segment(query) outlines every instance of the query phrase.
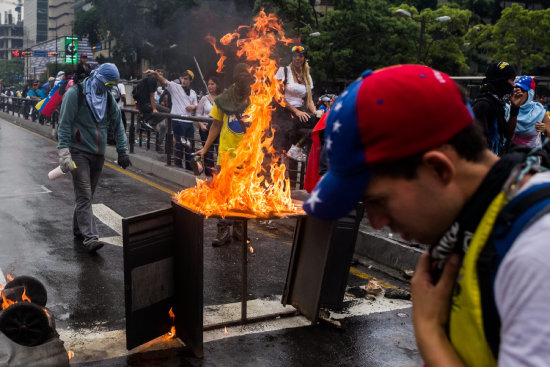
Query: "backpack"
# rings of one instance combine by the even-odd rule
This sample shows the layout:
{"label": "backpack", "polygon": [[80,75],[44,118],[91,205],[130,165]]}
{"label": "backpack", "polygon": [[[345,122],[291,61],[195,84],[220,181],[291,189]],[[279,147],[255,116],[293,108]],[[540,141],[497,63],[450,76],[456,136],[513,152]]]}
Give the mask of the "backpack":
{"label": "backpack", "polygon": [[[84,103],[85,99],[85,97],[83,93],[83,87],[82,85],[79,81],[76,85],[78,93],[78,110],[80,110],[80,109]],[[106,106],[107,111],[110,111],[112,103],[112,98],[108,98],[107,101],[107,108]],[[94,116],[87,102],[86,105],[92,114],[92,116]]]}

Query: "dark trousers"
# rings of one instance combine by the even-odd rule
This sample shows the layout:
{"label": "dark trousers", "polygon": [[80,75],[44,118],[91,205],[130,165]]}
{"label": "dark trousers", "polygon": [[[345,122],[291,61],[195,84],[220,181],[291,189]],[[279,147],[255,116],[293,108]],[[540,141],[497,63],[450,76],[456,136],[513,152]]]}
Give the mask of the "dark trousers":
{"label": "dark trousers", "polygon": [[[143,114],[143,120],[148,123],[158,131],[159,135],[159,145],[162,145],[167,131],[167,125],[164,117],[160,116],[152,116],[153,110],[150,104],[146,104],[138,107],[139,111]],[[170,109],[164,106],[156,104],[155,107],[159,113],[171,113]]]}
{"label": "dark trousers", "polygon": [[99,239],[99,235],[96,226],[92,208],[92,201],[95,190],[101,174],[104,162],[104,155],[97,155],[70,148],[72,158],[77,168],[71,171],[75,196],[75,207],[73,217],[73,234],[84,238],[83,243],[86,244]]}
{"label": "dark trousers", "polygon": [[[173,132],[176,143],[175,142],[174,162],[175,166],[183,167],[183,161],[182,163],[184,152],[185,154],[185,168],[192,171],[192,167],[190,163],[193,154],[195,150],[194,129],[193,123],[189,122],[185,122],[174,120],[173,119],[172,124]],[[181,137],[187,138],[191,143],[191,148],[184,148],[181,142]]]}

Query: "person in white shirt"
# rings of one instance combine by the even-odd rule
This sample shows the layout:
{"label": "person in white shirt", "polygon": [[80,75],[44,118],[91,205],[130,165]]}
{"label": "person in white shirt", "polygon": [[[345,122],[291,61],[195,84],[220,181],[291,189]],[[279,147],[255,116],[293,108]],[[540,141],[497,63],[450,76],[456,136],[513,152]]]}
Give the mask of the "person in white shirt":
{"label": "person in white shirt", "polygon": [[[197,96],[195,91],[190,88],[190,84],[194,77],[194,73],[190,70],[186,70],[181,74],[180,79],[181,85],[166,79],[158,72],[151,70],[145,72],[153,75],[161,85],[165,87],[171,96],[172,103],[171,114],[186,116],[193,116],[197,107]],[[194,152],[194,126],[192,121],[186,120],[172,119],[172,128],[174,136],[176,142],[174,156],[174,165],[183,169],[183,154],[185,151],[185,168],[192,171],[191,159]]]}

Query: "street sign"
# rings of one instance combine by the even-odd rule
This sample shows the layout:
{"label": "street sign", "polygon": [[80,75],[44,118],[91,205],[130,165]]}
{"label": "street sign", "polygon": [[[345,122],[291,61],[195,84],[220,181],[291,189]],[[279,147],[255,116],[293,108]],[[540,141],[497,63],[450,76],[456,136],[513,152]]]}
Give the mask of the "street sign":
{"label": "street sign", "polygon": [[77,61],[78,42],[78,38],[76,37],[65,37],[65,62],[68,63],[75,64]]}
{"label": "street sign", "polygon": [[33,56],[36,57],[44,57],[48,56],[47,53],[48,55],[47,51],[43,50],[33,50],[32,53]]}

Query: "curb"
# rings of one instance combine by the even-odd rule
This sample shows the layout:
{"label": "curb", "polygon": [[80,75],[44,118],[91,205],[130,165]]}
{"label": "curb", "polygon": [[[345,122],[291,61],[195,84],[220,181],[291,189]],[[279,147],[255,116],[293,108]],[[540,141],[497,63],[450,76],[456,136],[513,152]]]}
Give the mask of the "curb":
{"label": "curb", "polygon": [[[372,260],[387,267],[401,271],[406,270],[414,270],[419,257],[424,251],[419,248],[415,248],[398,241],[382,236],[367,225],[361,225],[356,243],[355,254],[360,257],[364,257]],[[168,166],[163,162],[156,160],[134,153],[130,154],[133,168],[155,176],[176,185],[186,187],[192,187],[196,185],[196,177],[191,173],[176,167]],[[51,139],[55,139],[55,129],[23,118],[0,111],[0,118],[4,119],[17,125]],[[118,157],[115,147],[107,145],[105,155],[106,159],[111,162],[115,162]],[[293,222],[285,223],[285,227],[293,226]]]}

